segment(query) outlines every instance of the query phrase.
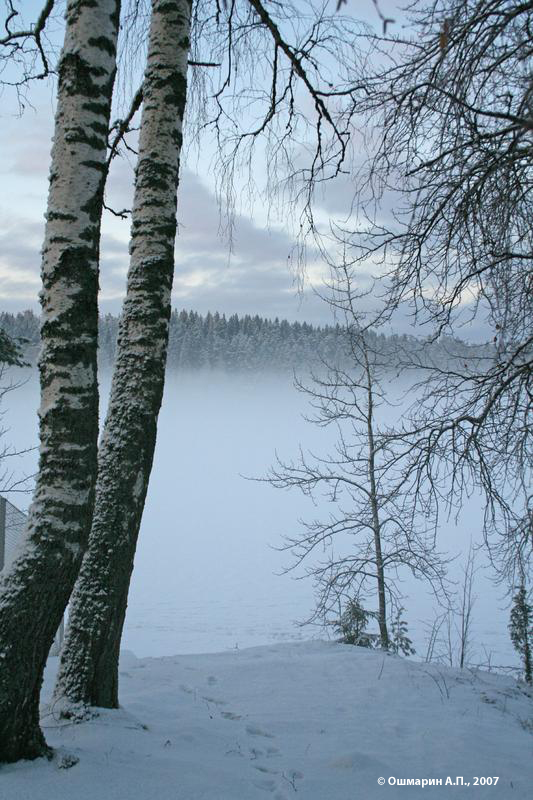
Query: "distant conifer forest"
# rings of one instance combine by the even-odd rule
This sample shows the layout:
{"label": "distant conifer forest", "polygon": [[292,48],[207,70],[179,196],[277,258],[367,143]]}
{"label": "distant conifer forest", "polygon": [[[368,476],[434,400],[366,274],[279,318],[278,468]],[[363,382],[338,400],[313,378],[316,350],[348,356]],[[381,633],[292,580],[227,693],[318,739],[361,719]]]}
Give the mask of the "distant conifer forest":
{"label": "distant conifer forest", "polygon": [[[302,367],[313,368],[323,364],[347,367],[350,362],[349,338],[346,329],[339,324],[318,326],[303,322],[291,322],[248,315],[241,316],[207,312],[204,316],[195,311],[175,310],[171,314],[169,334],[168,367],[169,371],[205,369],[231,371],[293,371]],[[442,337],[437,341],[428,342],[408,334],[389,334],[367,332],[370,344],[393,368],[410,357],[421,364],[425,361],[454,356],[466,357],[475,354],[478,358],[486,348],[472,347],[457,340]],[[11,337],[21,341],[25,358],[32,364],[36,363],[39,346],[39,317],[30,310],[16,313],[0,312],[0,325]],[[101,369],[110,368],[114,363],[119,320],[118,316],[107,314],[100,317],[99,328],[99,357]]]}

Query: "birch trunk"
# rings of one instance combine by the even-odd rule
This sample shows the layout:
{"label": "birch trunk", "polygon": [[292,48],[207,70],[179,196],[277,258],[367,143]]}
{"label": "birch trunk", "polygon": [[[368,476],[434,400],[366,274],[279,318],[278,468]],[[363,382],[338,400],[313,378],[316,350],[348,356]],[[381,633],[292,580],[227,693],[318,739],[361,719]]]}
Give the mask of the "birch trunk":
{"label": "birch trunk", "polygon": [[73,704],[118,707],[118,657],[135,550],[155,447],[157,420],[163,392],[171,301],[176,225],[176,196],[185,104],[191,4],[189,0],[153,0],[147,65],[143,87],[143,105],[131,235],[131,256],[126,298],[123,306],[109,408],[99,452],[95,510],[89,545],[72,598],[69,627],[61,658],[56,694],[63,702],[63,715],[74,714]]}
{"label": "birch trunk", "polygon": [[59,65],[58,97],[42,264],[42,346],[39,362],[41,384],[39,473],[29,515],[25,548],[0,582],[0,762],[34,758],[50,752],[39,726],[39,696],[46,659],[74,584],[89,535],[97,464],[98,402],[96,373],[98,268],[100,225],[110,109],[116,62],[116,47],[120,10],[119,0],[68,0],[65,39]]}

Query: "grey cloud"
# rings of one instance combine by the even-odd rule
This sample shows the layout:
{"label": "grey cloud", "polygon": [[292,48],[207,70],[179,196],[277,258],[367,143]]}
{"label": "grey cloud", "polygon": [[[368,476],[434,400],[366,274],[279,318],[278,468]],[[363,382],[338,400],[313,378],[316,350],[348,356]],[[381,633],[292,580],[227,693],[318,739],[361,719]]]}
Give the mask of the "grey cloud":
{"label": "grey cloud", "polygon": [[31,306],[35,308],[38,303],[38,293],[40,289],[40,252],[44,227],[41,223],[19,217],[15,218],[11,215],[8,219],[4,218],[3,230],[0,234],[0,300],[3,309],[11,308],[14,303],[18,308]]}
{"label": "grey cloud", "polygon": [[25,179],[30,178],[46,181],[49,169],[51,149],[52,145],[53,119],[49,109],[39,109],[35,111],[27,110],[22,119],[17,118],[3,119],[0,137],[0,145],[5,156],[0,163],[0,170],[6,174],[19,175]]}
{"label": "grey cloud", "polygon": [[[328,308],[321,312],[315,298],[303,302],[295,290],[288,260],[293,241],[285,231],[264,229],[243,215],[236,215],[232,254],[220,233],[220,215],[215,197],[206,185],[190,170],[184,169],[180,185],[179,208],[180,229],[176,247],[176,271],[173,301],[175,305],[193,307],[201,311],[216,310],[227,313],[237,312],[304,319],[307,312],[315,319],[329,317]],[[37,294],[39,286],[40,251],[44,229],[43,223],[18,217],[9,221],[1,240],[4,270],[0,277],[4,307],[18,303],[18,307],[26,307]],[[118,312],[124,291],[129,257],[128,252],[129,220],[121,222],[107,214],[103,229],[100,271],[102,309]],[[115,168],[114,187],[116,205],[126,205],[133,175],[127,164],[123,163]],[[10,276],[9,282],[4,279],[7,269]]]}

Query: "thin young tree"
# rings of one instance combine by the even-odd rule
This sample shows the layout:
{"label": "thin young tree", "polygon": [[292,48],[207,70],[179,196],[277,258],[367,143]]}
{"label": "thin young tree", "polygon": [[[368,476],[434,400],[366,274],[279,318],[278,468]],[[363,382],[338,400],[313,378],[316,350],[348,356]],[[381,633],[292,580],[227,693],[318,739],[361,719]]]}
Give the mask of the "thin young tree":
{"label": "thin young tree", "polygon": [[[39,725],[39,694],[47,656],[72,590],[89,534],[95,483],[98,425],[98,399],[96,373],[99,238],[110,109],[115,71],[120,8],[118,0],[74,1],[67,3],[65,39],[58,68],[58,95],[42,264],[42,320],[39,364],[41,384],[39,470],[26,533],[27,546],[0,581],[0,762],[36,757],[49,752]],[[14,32],[8,34],[12,42],[17,39]]]}
{"label": "thin young tree", "polygon": [[[176,222],[176,185],[182,136],[181,128],[186,99],[186,77],[189,43],[187,3],[156,1],[153,6],[147,70],[140,94],[143,106],[132,228],[132,256],[126,299],[122,316],[110,404],[99,455],[99,473],[93,529],[72,602],[69,630],[63,652],[55,696],[66,715],[82,714],[86,705],[118,707],[118,657],[134,557],[155,446],[157,419],[164,382]],[[204,110],[193,103],[192,131],[213,130],[220,157],[219,187],[224,189],[231,221],[235,171],[243,165],[252,172],[254,143],[266,139],[270,167],[291,164],[289,154],[302,146],[298,134],[311,132],[311,159],[297,170],[292,166],[287,181],[296,185],[304,217],[311,223],[311,202],[316,181],[335,177],[348,157],[353,88],[333,87],[328,79],[332,66],[345,54],[344,71],[355,63],[348,32],[353,33],[353,23],[314,9],[310,19],[294,6],[277,6],[278,23],[259,0],[236,0],[223,6],[198,1],[192,8],[191,60],[198,64],[221,63],[218,81],[208,99],[213,115],[206,120]],[[283,36],[288,26],[296,41],[290,45]],[[307,108],[311,99],[313,112],[302,114],[299,101]],[[264,71],[270,78],[266,89]]]}
{"label": "thin young tree", "polygon": [[463,568],[463,578],[460,586],[459,607],[458,611],[459,617],[458,644],[459,648],[458,659],[458,665],[462,670],[467,663],[471,653],[472,645],[472,635],[473,611],[476,599],[474,592],[474,580],[476,571],[475,562],[475,552],[472,545],[470,545],[467,558]]}
{"label": "thin young tree", "polygon": [[306,574],[313,578],[317,594],[316,607],[311,619],[326,620],[329,613],[350,604],[355,597],[360,604],[367,597],[377,598],[377,610],[374,614],[378,621],[381,647],[389,649],[391,642],[389,605],[399,609],[399,572],[408,571],[417,578],[428,581],[438,596],[446,594],[445,559],[436,551],[431,523],[431,505],[427,504],[425,518],[420,518],[395,469],[395,456],[384,422],[379,422],[380,407],[388,403],[385,382],[389,366],[373,344],[371,333],[363,330],[351,304],[351,288],[347,271],[339,267],[330,303],[345,310],[348,353],[346,368],[324,363],[324,373],[313,375],[310,383],[296,382],[297,388],[307,396],[315,413],[308,420],[315,425],[336,429],[335,450],[324,455],[301,454],[296,462],[278,461],[266,479],[276,488],[297,488],[317,502],[319,497],[335,506],[327,519],[314,519],[304,524],[302,531],[287,537],[284,548],[295,556],[290,570],[306,562]]}

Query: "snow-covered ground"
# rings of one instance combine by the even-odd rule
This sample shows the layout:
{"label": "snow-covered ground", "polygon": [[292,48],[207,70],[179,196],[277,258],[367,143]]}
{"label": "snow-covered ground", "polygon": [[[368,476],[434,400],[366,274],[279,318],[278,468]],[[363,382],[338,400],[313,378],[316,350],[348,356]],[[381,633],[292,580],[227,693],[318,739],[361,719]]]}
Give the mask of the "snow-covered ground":
{"label": "snow-covered ground", "polygon": [[[61,723],[48,708],[42,720],[49,743],[56,748],[55,759],[4,766],[0,770],[0,796],[6,800],[218,800],[299,800],[378,800],[420,797],[421,785],[391,785],[390,780],[442,780],[442,785],[426,786],[425,793],[446,797],[520,800],[532,797],[533,701],[513,680],[492,674],[453,670],[345,645],[303,641],[211,654],[139,659],[125,651],[121,659],[122,710],[101,712],[95,719],[76,725]],[[57,659],[51,659],[45,682],[45,697],[49,695]],[[476,779],[493,779],[493,785],[474,785]]]}

